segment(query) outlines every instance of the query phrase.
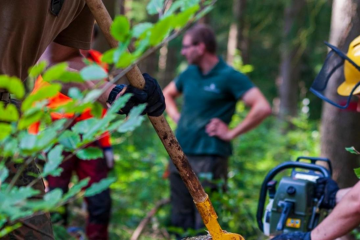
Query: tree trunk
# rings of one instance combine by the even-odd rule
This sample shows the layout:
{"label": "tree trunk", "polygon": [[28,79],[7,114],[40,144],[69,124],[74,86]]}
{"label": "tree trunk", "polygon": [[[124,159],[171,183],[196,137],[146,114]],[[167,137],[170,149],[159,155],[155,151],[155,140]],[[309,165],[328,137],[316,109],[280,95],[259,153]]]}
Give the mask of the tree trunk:
{"label": "tree trunk", "polygon": [[179,50],[172,41],[170,43],[166,45],[166,52],[165,49],[161,49],[160,53],[160,57],[164,58],[163,59],[159,59],[159,74],[160,72],[159,79],[159,83],[162,88],[166,87],[176,76],[176,69],[180,61],[179,62],[177,54]]}
{"label": "tree trunk", "polygon": [[[360,149],[360,143],[358,135],[360,131],[360,114],[356,112],[347,110],[341,110],[324,102],[323,106],[321,130],[321,152],[322,156],[329,158],[332,163],[334,171],[333,177],[338,183],[341,188],[353,186],[358,180],[354,173],[354,168],[359,167],[359,157],[350,153],[345,151],[345,147],[355,146],[355,148]],[[339,47],[343,52],[347,52],[348,46],[353,39],[359,35],[360,29],[360,5],[359,1],[353,0],[334,0],[332,10],[331,29],[329,42],[334,45]],[[336,99],[337,93],[337,88],[344,80],[344,76],[340,73],[329,79],[328,88],[326,94],[332,99]],[[340,239],[354,239],[350,237],[343,237]]]}
{"label": "tree trunk", "polygon": [[228,49],[227,54],[227,63],[231,65],[232,65],[237,48],[239,50],[240,50],[242,58],[244,63],[248,63],[248,43],[249,41],[244,39],[244,12],[246,4],[246,0],[233,0],[233,11],[232,22],[230,26],[228,42],[227,49]]}
{"label": "tree trunk", "polygon": [[305,0],[292,0],[285,8],[284,16],[284,20],[283,39],[281,49],[281,54],[280,75],[278,79],[278,83],[280,99],[280,108],[279,117],[282,119],[288,116],[292,117],[297,115],[298,93],[299,71],[299,59],[295,57],[298,50],[298,46],[293,44],[293,39],[297,36],[296,30],[295,23],[301,19],[301,13],[303,8],[305,4]]}
{"label": "tree trunk", "polygon": [[157,75],[158,71],[158,52],[154,52],[147,57],[138,64],[139,67],[143,73],[147,73],[151,75],[152,77],[156,78],[160,77]]}
{"label": "tree trunk", "polygon": [[[321,149],[322,155],[331,159],[334,166],[334,177],[341,187],[348,187],[353,185],[357,180],[353,170],[354,168],[359,167],[358,157],[345,151],[345,147],[355,146],[358,150],[360,147],[360,142],[357,134],[353,134],[360,132],[360,114],[356,112],[352,111],[341,110],[324,102],[322,116],[322,128]],[[347,52],[348,46],[353,39],[359,35],[360,29],[360,6],[359,1],[351,0],[333,0],[333,10],[331,24],[330,43],[339,47],[342,51]],[[331,99],[335,99],[337,95],[337,88],[344,80],[343,74],[339,74],[331,78],[328,84],[328,88],[326,93]]]}
{"label": "tree trunk", "polygon": [[[200,24],[210,24],[210,18],[209,14],[206,14],[206,15],[199,19],[198,22]],[[206,0],[201,0],[200,3],[203,7],[203,3],[204,4]]]}

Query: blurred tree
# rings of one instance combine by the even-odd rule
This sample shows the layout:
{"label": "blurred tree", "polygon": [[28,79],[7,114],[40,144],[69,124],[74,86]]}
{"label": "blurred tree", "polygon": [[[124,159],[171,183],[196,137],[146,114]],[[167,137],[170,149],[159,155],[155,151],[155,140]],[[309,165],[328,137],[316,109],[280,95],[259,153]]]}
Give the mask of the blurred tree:
{"label": "blurred tree", "polygon": [[[208,14],[204,16],[200,19],[199,19],[198,23],[205,24],[209,24],[210,22],[210,14],[209,16]],[[204,3],[207,1],[205,0],[200,0],[201,5],[204,6]]]}
{"label": "blurred tree", "polygon": [[[321,126],[321,152],[322,156],[330,158],[332,161],[334,169],[334,179],[338,182],[340,187],[349,187],[354,185],[358,180],[355,175],[353,169],[359,166],[358,156],[345,151],[345,147],[356,146],[354,147],[360,149],[360,142],[357,133],[360,132],[360,115],[354,111],[341,110],[329,104],[324,103],[323,108]],[[360,29],[360,2],[356,0],[333,0],[330,39],[330,43],[339,47],[342,51],[347,52],[348,46],[353,39],[359,35]],[[332,99],[336,99],[337,93],[337,88],[344,80],[343,74],[339,72],[335,72],[336,76],[332,77],[328,84],[327,95]]]}
{"label": "blurred tree", "polygon": [[126,5],[126,0],[115,0],[115,14],[118,15],[126,15],[126,10],[125,3]]}
{"label": "blurred tree", "polygon": [[[139,67],[143,73],[147,73],[154,77],[158,79],[159,77],[159,55],[159,51],[157,51],[150,54],[150,55],[138,64]],[[146,16],[147,21],[152,22],[156,22],[158,19],[158,15],[152,15],[150,16]]]}
{"label": "blurred tree", "polygon": [[230,26],[228,42],[227,47],[227,63],[232,65],[236,53],[236,49],[239,49],[244,63],[248,63],[248,38],[244,39],[244,15],[246,4],[246,0],[233,0],[233,6],[232,11],[233,9],[232,21]]}
{"label": "blurred tree", "polygon": [[281,61],[280,66],[280,74],[278,80],[280,103],[280,108],[279,117],[283,118],[287,116],[297,116],[298,96],[299,70],[300,59],[297,55],[297,51],[299,50],[299,44],[295,40],[301,25],[299,23],[303,17],[302,15],[306,0],[292,0],[291,2],[287,2],[284,11],[284,21],[282,37],[282,44],[280,50]]}

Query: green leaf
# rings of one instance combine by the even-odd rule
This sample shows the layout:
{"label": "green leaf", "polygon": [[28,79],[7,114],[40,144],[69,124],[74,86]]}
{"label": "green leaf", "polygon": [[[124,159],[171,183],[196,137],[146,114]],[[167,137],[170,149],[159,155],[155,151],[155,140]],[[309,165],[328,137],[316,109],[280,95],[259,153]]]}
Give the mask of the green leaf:
{"label": "green leaf", "polygon": [[116,63],[116,67],[119,68],[125,68],[131,65],[132,63],[136,58],[133,54],[128,52],[124,52],[121,57],[120,57],[118,62]]}
{"label": "green leaf", "polygon": [[36,151],[36,143],[37,137],[36,135],[28,134],[30,133],[26,133],[21,137],[20,144],[20,149],[22,149],[24,151]]}
{"label": "green leaf", "polygon": [[181,9],[182,11],[186,11],[189,8],[194,6],[195,5],[200,3],[200,0],[181,0],[182,4],[182,8]]}
{"label": "green leaf", "polygon": [[154,25],[155,26],[151,29],[150,44],[151,46],[155,46],[163,41],[168,35],[171,29],[172,28],[174,15],[170,15],[162,19]]}
{"label": "green leaf", "polygon": [[0,121],[10,122],[14,122],[18,120],[19,118],[19,114],[17,109],[15,105],[11,103],[9,104],[5,107],[5,103],[4,102],[0,102]]}
{"label": "green leaf", "polygon": [[166,17],[173,14],[173,13],[181,7],[183,6],[183,1],[181,0],[182,1],[177,1],[172,4],[171,4],[170,8],[166,11],[163,17]]}
{"label": "green leaf", "polygon": [[137,58],[141,56],[147,49],[150,43],[150,34],[149,37],[147,37],[139,41],[135,42],[136,49],[133,53],[134,57]]}
{"label": "green leaf", "polygon": [[11,103],[9,104],[5,107],[5,103],[4,102],[0,102],[0,121],[13,122],[17,121],[19,118],[19,114],[17,109],[15,105]]}
{"label": "green leaf", "polygon": [[[1,152],[0,153],[4,157],[12,157],[17,153],[18,149],[18,144],[19,146],[18,139],[14,138],[9,138],[11,139],[6,140],[3,151]],[[7,132],[5,131],[7,130],[3,130],[1,126],[2,126],[2,123],[0,123],[0,141],[1,139],[1,135]],[[11,131],[11,127],[10,125],[10,130],[9,135]],[[7,125],[6,123],[5,125]]]}
{"label": "green leaf", "polygon": [[72,131],[79,134],[84,134],[91,130],[94,125],[96,124],[97,120],[93,118],[92,118],[77,122],[72,128]]}
{"label": "green leaf", "polygon": [[102,179],[101,181],[97,183],[93,183],[88,189],[86,189],[84,196],[86,197],[90,197],[95,195],[107,189],[110,185],[116,181],[116,178],[105,178],[107,179]]}
{"label": "green leaf", "polygon": [[83,188],[88,185],[90,178],[85,178],[70,188],[69,190],[64,196],[62,200],[62,201],[66,202],[69,199],[74,196],[82,190],[82,188]]}
{"label": "green leaf", "polygon": [[146,106],[145,104],[142,104],[135,107],[130,111],[128,119],[119,127],[117,131],[121,133],[127,132],[129,131],[133,131],[136,127],[140,126],[144,119],[144,116],[141,116],[141,114],[144,110]]}
{"label": "green leaf", "polygon": [[124,107],[128,100],[131,98],[132,94],[127,93],[127,94],[124,95],[120,97],[116,100],[115,100],[111,106],[107,111],[107,115],[114,114],[118,113],[120,109]]}
{"label": "green leaf", "polygon": [[200,13],[196,15],[195,20],[196,21],[200,20],[200,19],[210,12],[212,10],[213,10],[214,7],[212,6],[207,6],[207,7],[203,9]]}
{"label": "green leaf", "polygon": [[0,238],[1,238],[7,235],[17,229],[21,227],[22,225],[21,223],[17,223],[11,226],[7,226],[3,228],[0,228],[1,229],[3,229],[0,232]]}
{"label": "green leaf", "polygon": [[38,134],[38,137],[36,143],[36,148],[40,149],[44,149],[50,145],[55,143],[57,139],[57,131],[53,128],[50,127],[45,129]]}
{"label": "green leaf", "polygon": [[82,93],[78,88],[74,87],[73,87],[69,89],[68,96],[71,98],[78,100],[83,98],[83,94]]}
{"label": "green leaf", "polygon": [[30,77],[33,77],[34,78],[41,74],[45,69],[47,65],[47,62],[45,61],[41,61],[41,62],[30,68],[28,72]]}
{"label": "green leaf", "polygon": [[87,81],[97,80],[101,80],[107,78],[108,76],[107,72],[101,67],[98,65],[94,64],[83,68],[80,72],[81,78]]}
{"label": "green leaf", "polygon": [[27,200],[27,199],[36,195],[40,193],[40,191],[38,190],[34,190],[33,188],[29,187],[23,187],[17,188],[19,187],[13,187],[10,192],[2,191],[0,191],[0,197],[2,205],[2,210],[6,208],[20,203]]}
{"label": "green leaf", "polygon": [[127,17],[123,16],[117,16],[114,20],[111,26],[111,30],[110,28],[111,33],[114,37],[114,38],[120,42],[125,42],[129,36],[130,30],[130,25],[128,20]]}
{"label": "green leaf", "polygon": [[50,102],[47,100],[41,100],[43,101],[36,102],[35,105],[28,109],[24,112],[23,113],[22,115],[28,117],[36,113],[42,111],[40,112],[44,112],[48,110],[47,106],[46,105]]}
{"label": "green leaf", "polygon": [[147,6],[147,10],[149,15],[157,14],[158,13],[162,12],[162,11],[164,7],[164,0],[151,0]]}
{"label": "green leaf", "polygon": [[133,27],[132,32],[132,36],[136,38],[138,38],[154,26],[152,25],[154,24],[147,22],[143,23],[141,23],[136,25],[136,26]]}
{"label": "green leaf", "polygon": [[127,41],[124,43],[119,44],[118,48],[115,49],[113,56],[113,62],[116,63],[123,58],[125,54],[129,54],[128,50],[128,46],[130,43],[130,41]]}
{"label": "green leaf", "polygon": [[28,128],[31,124],[38,122],[43,118],[44,112],[42,111],[38,111],[31,115],[23,115],[18,124],[18,129],[21,130]]}
{"label": "green leaf", "polygon": [[0,88],[6,89],[11,93],[15,95],[18,99],[22,99],[23,98],[25,94],[25,90],[24,86],[22,82],[19,78],[6,76],[7,75],[0,75]]}
{"label": "green leaf", "polygon": [[91,115],[96,118],[101,118],[103,113],[103,108],[101,104],[97,102],[95,102],[92,107],[91,111]]}
{"label": "green leaf", "polygon": [[62,196],[62,190],[57,188],[58,189],[55,189],[51,191],[46,194],[45,193],[44,200],[47,202],[53,205],[53,206],[57,204],[60,200]]}
{"label": "green leaf", "polygon": [[199,5],[195,5],[180,13],[175,16],[172,20],[172,26],[175,28],[181,28],[185,26],[199,9],[200,7]]}
{"label": "green leaf", "polygon": [[359,153],[353,146],[351,147],[345,148],[346,150],[347,151],[353,154],[360,155],[360,151]]}
{"label": "green leaf", "polygon": [[111,49],[107,51],[102,55],[101,60],[103,62],[108,64],[112,64],[114,61],[114,54],[116,49]]}
{"label": "green leaf", "polygon": [[24,111],[28,110],[36,101],[39,101],[51,98],[58,94],[59,93],[61,89],[61,85],[59,84],[50,84],[52,85],[47,85],[40,88],[35,92],[26,98],[22,104],[21,108],[23,112]]}
{"label": "green leaf", "polygon": [[83,100],[84,103],[92,102],[96,100],[102,93],[102,90],[100,89],[96,89],[92,90],[87,94]]}
{"label": "green leaf", "polygon": [[70,71],[66,71],[62,73],[57,79],[59,81],[67,83],[70,82],[76,82],[83,83],[84,81],[84,80],[80,74],[79,72]]}
{"label": "green leaf", "polygon": [[354,171],[358,179],[359,178],[360,180],[360,168],[356,168],[355,170],[354,168]]}
{"label": "green leaf", "polygon": [[60,78],[64,73],[67,69],[68,65],[67,63],[59,63],[49,68],[43,75],[43,80],[46,82],[50,82],[54,80],[59,80]]}
{"label": "green leaf", "polygon": [[83,149],[82,149],[77,152],[76,155],[79,158],[83,160],[94,160],[103,157],[103,152],[100,148],[92,147],[88,147]]}
{"label": "green leaf", "polygon": [[2,140],[9,136],[10,135],[12,130],[12,126],[9,124],[4,123],[0,123],[0,140]]}
{"label": "green leaf", "polygon": [[85,140],[93,140],[95,136],[101,135],[103,131],[104,132],[111,121],[116,118],[117,115],[116,114],[112,114],[108,111],[106,115],[100,120],[97,121],[95,125],[93,125],[91,129],[88,132],[84,133],[83,138]]}
{"label": "green leaf", "polygon": [[3,160],[0,164],[0,184],[2,184],[6,179],[9,175],[9,171],[5,165],[5,163]]}
{"label": "green leaf", "polygon": [[80,142],[80,136],[74,132],[72,132],[68,130],[67,130],[60,136],[59,141],[59,143],[63,145],[66,149],[74,150]]}
{"label": "green leaf", "polygon": [[[48,160],[45,165],[43,169],[42,177],[45,177],[49,175],[53,175],[53,174],[57,169],[61,163],[63,159],[64,158],[62,154],[63,152],[63,146],[61,145],[56,145],[48,154]],[[57,172],[56,173],[57,175]]]}

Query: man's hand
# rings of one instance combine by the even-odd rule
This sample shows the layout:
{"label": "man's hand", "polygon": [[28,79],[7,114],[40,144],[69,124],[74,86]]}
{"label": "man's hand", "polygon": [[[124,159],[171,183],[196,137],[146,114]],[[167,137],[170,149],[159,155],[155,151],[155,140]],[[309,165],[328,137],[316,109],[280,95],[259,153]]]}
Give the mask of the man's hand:
{"label": "man's hand", "polygon": [[148,102],[148,104],[145,110],[148,115],[151,116],[160,116],[164,111],[166,107],[165,100],[164,96],[160,87],[156,79],[152,78],[149,74],[145,73],[143,76],[145,80],[145,86],[144,90],[148,95],[147,104]]}
{"label": "man's hand", "polygon": [[316,194],[318,199],[320,199],[323,194],[324,196],[323,200],[319,208],[332,209],[335,207],[336,203],[336,195],[339,189],[339,188],[336,182],[330,178],[329,178],[321,177],[323,178],[318,178],[316,181]]}
{"label": "man's hand", "polygon": [[207,125],[206,127],[206,131],[209,136],[215,136],[224,141],[231,141],[234,137],[231,130],[229,130],[229,129],[226,123],[225,123],[221,120],[217,118],[213,118]]}
{"label": "man's hand", "polygon": [[128,101],[124,107],[118,112],[121,114],[128,114],[132,108],[138,105],[143,103],[147,103],[146,109],[144,110],[143,114],[147,114],[150,116],[160,116],[164,111],[166,107],[165,103],[165,99],[163,95],[160,87],[156,80],[149,75],[145,73],[143,76],[145,80],[145,86],[143,90],[140,90],[130,85],[126,86],[127,85],[118,85],[118,87],[125,90],[119,91],[121,92],[116,92],[116,98],[112,99],[113,91],[117,90],[114,88],[110,94],[109,98],[107,102],[111,105],[113,101],[114,101],[119,97],[124,94],[130,93],[132,96]]}
{"label": "man's hand", "polygon": [[283,234],[277,236],[271,239],[274,240],[311,240],[311,233],[309,232],[303,233],[305,232],[295,232],[291,233]]}

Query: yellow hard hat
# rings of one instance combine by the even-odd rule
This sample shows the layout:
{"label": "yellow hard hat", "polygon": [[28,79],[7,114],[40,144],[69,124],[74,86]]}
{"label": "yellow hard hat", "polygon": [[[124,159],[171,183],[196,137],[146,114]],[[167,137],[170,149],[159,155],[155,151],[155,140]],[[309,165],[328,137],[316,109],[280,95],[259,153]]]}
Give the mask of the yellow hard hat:
{"label": "yellow hard hat", "polygon": [[[348,58],[353,61],[353,63],[347,60],[345,60],[344,65],[344,73],[345,81],[338,87],[337,91],[339,95],[345,96],[349,96],[353,90],[356,84],[360,83],[360,67],[359,69],[360,63],[360,36],[356,38],[350,43],[347,55]],[[360,86],[359,86],[354,90],[353,95],[360,94]],[[357,67],[354,66],[354,62],[357,65]]]}

